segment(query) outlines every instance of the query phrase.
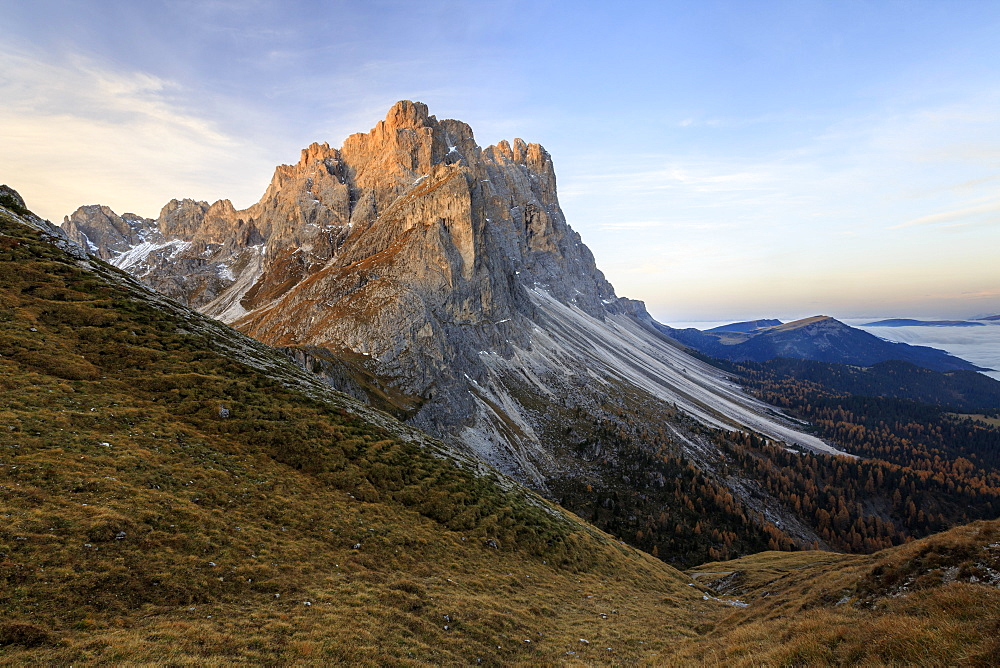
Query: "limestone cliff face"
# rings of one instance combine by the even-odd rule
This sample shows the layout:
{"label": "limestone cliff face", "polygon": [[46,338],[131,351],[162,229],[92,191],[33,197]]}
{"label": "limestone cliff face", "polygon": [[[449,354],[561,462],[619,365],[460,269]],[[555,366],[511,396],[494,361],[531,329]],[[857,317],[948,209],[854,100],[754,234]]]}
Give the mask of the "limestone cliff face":
{"label": "limestone cliff face", "polygon": [[127,214],[121,218],[105,206],[83,206],[63,223],[69,236],[99,256],[139,275],[149,284],[268,343],[346,349],[370,356],[379,373],[393,378],[402,391],[421,395],[438,393],[457,377],[481,375],[477,351],[528,344],[522,323],[514,323],[533,311],[525,289],[536,286],[600,319],[609,308],[624,309],[558,206],[552,160],[542,146],[516,140],[481,149],[465,122],[435,119],[423,104],[406,101],[397,103],[371,131],[349,136],[340,150],[316,143],[303,150],[298,164],[279,166],[261,201],[241,212],[224,199],[211,205],[186,199],[169,201],[155,221]]}
{"label": "limestone cliff face", "polygon": [[477,398],[468,391],[468,379],[485,379],[481,350],[509,357],[513,347],[529,347],[533,309],[527,290],[537,286],[599,318],[618,300],[579,237],[567,225],[556,198],[552,161],[541,146],[517,141],[483,149],[476,144],[470,127],[458,121],[437,121],[421,103],[400,102],[369,133],[350,135],[339,150],[316,144],[304,150],[297,165],[279,167],[265,196],[251,213],[267,240],[268,250],[261,276],[238,298],[245,315],[223,311],[236,295],[205,305],[207,312],[229,315],[236,327],[266,342],[282,346],[310,345],[368,355],[373,371],[403,392],[426,400],[415,422],[443,435],[475,422]]}
{"label": "limestone cliff face", "polygon": [[598,411],[625,384],[646,396],[686,409],[704,423],[725,428],[747,424],[787,440],[791,432],[758,415],[767,412],[727,387],[712,371],[687,357],[670,372],[661,360],[675,354],[645,322],[650,320],[641,303],[617,298],[581,239],[568,225],[558,203],[553,163],[545,148],[516,139],[481,149],[465,122],[436,119],[422,103],[402,101],[368,132],[350,135],[339,149],[316,143],[303,150],[297,164],[278,166],[262,200],[242,212],[225,200],[211,204],[186,200],[168,202],[155,221],[115,214],[105,207],[82,207],[63,223],[67,233],[102,257],[141,277],[146,283],[271,345],[347,356],[384,384],[385,396],[404,395],[414,423],[439,435],[461,441],[483,458],[539,488],[561,466],[544,434],[550,430],[543,412],[525,407],[551,402]]}
{"label": "limestone cliff face", "polygon": [[155,221],[129,213],[119,216],[107,206],[97,205],[81,206],[70,216],[65,218],[62,226],[68,237],[79,245],[103,259],[108,261],[150,239],[159,239]]}

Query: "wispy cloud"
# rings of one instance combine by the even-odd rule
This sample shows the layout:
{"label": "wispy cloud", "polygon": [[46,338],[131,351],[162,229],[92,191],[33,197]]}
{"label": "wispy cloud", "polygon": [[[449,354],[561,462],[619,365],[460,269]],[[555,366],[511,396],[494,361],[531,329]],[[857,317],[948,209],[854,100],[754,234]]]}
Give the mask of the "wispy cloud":
{"label": "wispy cloud", "polygon": [[993,289],[987,289],[972,291],[962,292],[960,297],[967,299],[982,299],[1000,297],[1000,288],[995,288]]}
{"label": "wispy cloud", "polygon": [[619,221],[606,223],[602,223],[599,227],[605,230],[635,230],[657,228],[666,224],[662,221],[656,220],[645,220],[643,221]]}
{"label": "wispy cloud", "polygon": [[186,102],[197,95],[173,81],[142,72],[118,68],[77,55],[55,63],[21,52],[0,49],[0,96],[5,102],[0,111],[0,178],[22,192],[31,207],[41,214],[56,221],[80,205],[98,202],[154,217],[165,201],[176,196],[232,197],[240,204],[250,204],[266,184],[253,181],[254,196],[246,185],[248,171],[266,169],[258,151],[226,133],[215,121],[191,110]]}
{"label": "wispy cloud", "polygon": [[610,184],[625,190],[654,193],[660,191],[682,188],[688,192],[711,193],[758,190],[775,185],[776,181],[773,174],[762,164],[748,170],[732,164],[711,163],[694,161],[682,162],[663,157],[664,165],[638,170],[628,167],[604,169],[600,172],[581,176],[580,181]]}
{"label": "wispy cloud", "polygon": [[963,226],[980,222],[976,220],[961,220],[972,218],[978,218],[985,214],[1000,213],[1000,200],[995,200],[987,203],[945,211],[913,219],[897,225],[891,226],[890,229],[899,229],[922,226],[931,226],[958,220],[963,221],[947,227]]}
{"label": "wispy cloud", "polygon": [[990,176],[972,179],[966,181],[952,186],[952,190],[958,192],[969,191],[973,191],[979,187],[1000,180],[1000,175],[993,175]]}

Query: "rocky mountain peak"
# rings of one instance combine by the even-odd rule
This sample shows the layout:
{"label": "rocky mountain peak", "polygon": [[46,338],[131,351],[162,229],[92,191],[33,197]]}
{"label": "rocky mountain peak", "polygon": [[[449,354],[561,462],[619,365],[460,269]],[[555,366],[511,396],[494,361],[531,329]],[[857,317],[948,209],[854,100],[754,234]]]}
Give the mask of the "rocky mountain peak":
{"label": "rocky mountain peak", "polygon": [[62,228],[69,238],[83,248],[103,259],[109,261],[148,241],[150,236],[157,234],[155,222],[127,212],[120,216],[107,206],[94,204],[81,206],[69,216],[64,217]]}
{"label": "rocky mountain peak", "polygon": [[176,237],[189,237],[195,235],[199,230],[210,206],[208,202],[185,198],[181,200],[173,199],[163,207],[158,218],[161,233],[167,236]]}
{"label": "rocky mountain peak", "polygon": [[[481,149],[467,123],[431,116],[423,102],[400,101],[369,132],[350,135],[339,149],[317,142],[302,150],[297,164],[278,166],[263,198],[248,209],[238,211],[227,201],[171,200],[156,221],[120,225],[111,215],[88,214],[74,225],[109,259],[158,289],[269,344],[292,349],[299,360],[327,369],[331,358],[343,360],[389,403],[406,409],[412,422],[438,435],[456,439],[505,470],[544,487],[542,470],[550,467],[542,436],[545,417],[531,418],[525,406],[557,401],[598,410],[626,385],[684,408],[714,427],[738,422],[784,435],[787,429],[772,425],[723,387],[720,402],[742,418],[719,418],[710,398],[718,381],[711,373],[695,382],[685,369],[702,368],[687,357],[672,366],[663,360],[680,354],[648,327],[650,319],[641,303],[618,298],[578,234],[569,226],[559,205],[552,158],[540,144],[515,139]],[[700,386],[678,391],[674,383]]]}
{"label": "rocky mountain peak", "polygon": [[401,100],[394,104],[387,113],[384,123],[390,129],[396,129],[407,128],[414,129],[426,127],[431,127],[428,122],[433,121],[436,125],[436,119],[429,114],[427,105],[421,102],[414,102],[407,100]]}
{"label": "rocky mountain peak", "polygon": [[221,199],[212,204],[207,211],[207,215],[225,216],[234,215],[236,210],[231,201],[227,199]]}
{"label": "rocky mountain peak", "polygon": [[551,164],[551,159],[547,151],[539,143],[527,143],[519,138],[515,138],[512,145],[506,140],[502,140],[493,147],[495,154],[503,157],[512,162],[527,166],[537,172],[541,171]]}
{"label": "rocky mountain peak", "polygon": [[322,143],[314,142],[309,147],[302,149],[298,166],[303,167],[307,167],[315,163],[321,163],[337,153],[332,151],[328,143]]}
{"label": "rocky mountain peak", "polygon": [[429,174],[435,165],[461,163],[467,165],[477,159],[479,151],[469,126],[457,121],[439,121],[428,113],[426,105],[420,102],[400,101],[392,107],[385,118],[367,133],[357,133],[347,137],[338,156],[352,167],[358,187],[373,189],[377,204],[385,204],[399,195],[415,178]]}

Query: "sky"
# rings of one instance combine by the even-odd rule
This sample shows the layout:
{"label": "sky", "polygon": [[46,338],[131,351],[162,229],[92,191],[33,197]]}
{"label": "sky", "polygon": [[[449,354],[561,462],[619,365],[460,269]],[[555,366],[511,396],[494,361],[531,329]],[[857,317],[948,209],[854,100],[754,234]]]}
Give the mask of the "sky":
{"label": "sky", "polygon": [[0,0],[0,181],[17,189],[36,213],[57,222],[81,205],[98,203],[153,218],[170,198],[230,199],[241,208],[260,198],[277,164],[297,162],[300,149],[317,140],[337,147],[348,134],[370,129],[400,98],[423,101],[437,117],[466,120],[482,146],[517,137],[543,144],[553,157],[564,212],[620,295],[643,300],[652,315],[663,322],[831,315],[838,317],[969,317],[1000,312],[1000,2],[887,0],[677,2],[469,0],[282,2],[222,0],[108,1]]}

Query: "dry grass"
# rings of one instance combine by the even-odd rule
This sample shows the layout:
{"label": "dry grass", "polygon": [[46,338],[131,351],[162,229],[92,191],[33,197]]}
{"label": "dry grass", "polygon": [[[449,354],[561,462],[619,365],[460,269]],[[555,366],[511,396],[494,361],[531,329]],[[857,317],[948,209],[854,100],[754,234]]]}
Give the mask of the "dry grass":
{"label": "dry grass", "polygon": [[960,414],[956,413],[950,415],[956,419],[967,419],[979,422],[981,422],[994,427],[1000,427],[1000,418],[988,416],[983,414]]}
{"label": "dry grass", "polygon": [[719,598],[745,600],[749,605],[720,617],[707,637],[684,644],[676,658],[685,662],[738,666],[765,665],[954,665],[983,666],[996,665],[1000,650],[1000,522],[978,522],[873,555],[856,556],[815,553],[765,553],[730,562],[708,564],[690,572],[699,582],[719,587]]}

